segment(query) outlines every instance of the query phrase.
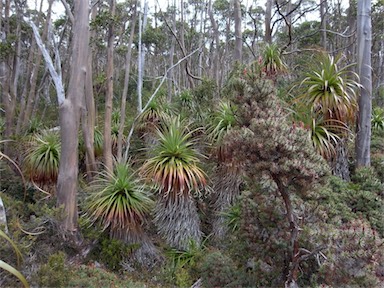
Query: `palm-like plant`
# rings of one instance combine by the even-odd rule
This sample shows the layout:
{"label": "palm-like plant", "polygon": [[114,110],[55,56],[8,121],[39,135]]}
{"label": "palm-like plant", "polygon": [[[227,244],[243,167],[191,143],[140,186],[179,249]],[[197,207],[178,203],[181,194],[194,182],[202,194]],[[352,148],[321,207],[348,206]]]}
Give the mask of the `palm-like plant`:
{"label": "palm-like plant", "polygon": [[58,174],[60,157],[61,146],[58,133],[50,131],[47,131],[40,134],[34,134],[29,142],[29,147],[25,153],[24,166],[27,177],[32,182],[41,185],[51,185],[56,183]]}
{"label": "palm-like plant", "polygon": [[271,44],[267,44],[264,48],[262,52],[262,61],[264,69],[265,74],[266,73],[267,77],[274,77],[279,73],[286,71],[287,68],[281,57],[281,52],[277,44],[273,43]]}
{"label": "palm-like plant", "polygon": [[351,68],[351,64],[340,68],[342,57],[335,57],[328,55],[323,55],[320,60],[320,63],[312,68],[312,71],[308,73],[306,77],[299,85],[305,89],[304,94],[298,98],[310,107],[312,112],[324,114],[325,119],[335,119],[347,124],[354,121],[358,105],[357,104],[357,90],[361,85],[355,80],[352,78],[358,79],[357,74],[347,69]]}
{"label": "palm-like plant", "polygon": [[[327,54],[322,54],[319,63],[311,69],[299,86],[306,91],[296,100],[310,109],[313,119],[323,118],[323,123],[329,124],[330,122],[333,129],[341,138],[337,139],[328,134],[328,130],[320,129],[314,130],[314,135],[325,136],[311,138],[317,140],[321,140],[314,143],[315,147],[320,151],[330,151],[329,148],[336,147],[332,154],[328,153],[322,153],[329,161],[330,155],[335,156],[332,165],[333,172],[342,178],[348,180],[349,174],[345,139],[349,132],[348,125],[354,123],[355,118],[358,107],[357,102],[357,90],[362,86],[354,79],[358,79],[357,74],[349,70],[351,65],[342,66],[342,57],[334,57]],[[313,127],[319,127],[312,124]],[[335,139],[337,143],[334,145]]]}
{"label": "palm-like plant", "polygon": [[86,214],[88,219],[93,223],[97,222],[101,224],[103,230],[108,230],[112,238],[124,241],[129,244],[138,244],[142,246],[137,250],[136,255],[141,262],[144,262],[146,258],[156,254],[155,249],[144,232],[142,226],[145,221],[146,217],[153,207],[153,201],[149,192],[146,186],[142,184],[130,167],[128,163],[116,163],[113,172],[104,171],[99,173],[98,177],[91,183],[90,188],[91,193],[87,199]]}
{"label": "palm-like plant", "polygon": [[379,107],[375,107],[372,112],[372,120],[371,118],[372,128],[375,132],[376,131],[384,130],[384,109]]}
{"label": "palm-like plant", "polygon": [[153,181],[157,186],[160,194],[155,210],[155,221],[158,227],[160,234],[164,236],[168,244],[179,249],[186,249],[189,241],[192,240],[197,243],[201,242],[200,222],[192,195],[192,191],[199,191],[200,187],[206,185],[206,179],[205,174],[199,166],[199,153],[193,148],[194,142],[192,138],[193,131],[188,131],[186,127],[179,117],[174,117],[161,129],[157,129],[158,142],[152,151],[152,157],[147,160],[143,165],[141,171],[146,178]]}
{"label": "palm-like plant", "polygon": [[214,237],[219,240],[225,236],[228,226],[223,212],[228,210],[233,204],[240,191],[240,185],[242,181],[240,167],[232,157],[226,153],[226,147],[223,142],[223,138],[231,129],[234,125],[236,121],[234,113],[235,109],[231,106],[230,102],[226,102],[222,101],[219,105],[217,109],[213,114],[211,123],[208,127],[208,138],[213,146],[212,152],[217,161],[217,166],[214,172],[213,183],[212,206],[214,213],[212,224]]}
{"label": "palm-like plant", "polygon": [[217,110],[213,114],[211,123],[208,127],[209,140],[213,142],[221,142],[226,133],[235,123],[234,109],[229,101],[220,101]]}

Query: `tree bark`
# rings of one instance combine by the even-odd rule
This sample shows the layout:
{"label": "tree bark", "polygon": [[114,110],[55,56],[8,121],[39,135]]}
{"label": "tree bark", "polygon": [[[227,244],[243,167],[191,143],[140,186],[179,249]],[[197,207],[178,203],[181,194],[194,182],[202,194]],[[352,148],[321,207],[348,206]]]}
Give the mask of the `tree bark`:
{"label": "tree bark", "polygon": [[60,115],[61,153],[57,186],[57,206],[63,206],[64,212],[64,218],[61,227],[64,234],[77,235],[77,221],[78,217],[77,208],[77,193],[78,171],[78,136],[80,117],[80,108],[85,90],[85,78],[87,66],[89,40],[88,5],[88,1],[80,0],[74,0],[75,7],[74,12],[74,23],[72,35],[72,58],[70,70],[70,78],[68,88],[68,96],[60,106]]}
{"label": "tree bark", "polygon": [[[86,79],[85,88],[85,99],[82,110],[82,120],[83,134],[86,153],[86,167],[87,177],[90,182],[97,168],[94,150],[94,133],[96,122],[95,104],[93,88],[93,81],[92,60],[93,56],[92,49],[91,45],[88,50],[87,65]],[[97,13],[97,3],[92,7],[91,14],[91,21],[95,20]],[[92,35],[95,32],[89,32],[89,39],[92,39]]]}
{"label": "tree bark", "polygon": [[134,7],[132,13],[132,18],[130,24],[130,35],[128,43],[126,56],[125,59],[125,71],[124,86],[121,101],[120,119],[120,123],[118,135],[117,150],[117,157],[118,161],[122,160],[122,153],[123,135],[125,124],[126,105],[128,90],[129,81],[130,73],[130,68],[132,49],[132,45],[135,33],[135,29],[137,17],[137,7],[138,3],[135,0]]}
{"label": "tree bark", "polygon": [[272,32],[271,27],[272,9],[272,1],[274,0],[266,0],[266,4],[265,19],[265,35],[264,39],[266,43],[272,43]]}
{"label": "tree bark", "polygon": [[[107,60],[107,70],[106,74],[107,82],[107,89],[105,105],[105,114],[104,137],[104,146],[103,148],[104,158],[105,169],[112,172],[113,166],[112,145],[111,132],[112,110],[113,90],[113,70],[114,38],[114,23],[109,23],[108,39]],[[115,8],[116,4],[115,0],[110,0],[110,17],[114,18],[115,14]]]}
{"label": "tree bark", "polygon": [[[39,52],[36,57],[35,64],[32,71],[31,81],[30,86],[28,98],[25,110],[23,114],[23,118],[22,125],[20,126],[25,127],[26,125],[28,120],[30,120],[35,99],[36,99],[37,79],[42,59],[42,54]],[[41,38],[43,42],[45,42],[47,38],[49,24],[51,20],[51,12],[52,8],[53,0],[50,0],[49,2],[46,22],[45,22],[42,35]]]}
{"label": "tree bark", "polygon": [[219,86],[220,88],[220,84],[219,63],[219,59],[220,39],[220,34],[219,32],[217,23],[214,17],[214,15],[212,9],[212,1],[210,0],[209,5],[208,12],[211,23],[213,34],[213,40],[215,43],[215,49],[212,49],[213,56],[212,63],[213,61],[212,67],[213,73],[213,77],[218,88]]}
{"label": "tree bark", "polygon": [[322,31],[321,32],[321,43],[324,50],[325,51],[327,51],[327,23],[328,19],[327,14],[327,0],[320,0],[320,11],[321,27]]}
{"label": "tree bark", "polygon": [[362,86],[360,92],[360,96],[358,100],[359,108],[357,123],[356,154],[356,164],[357,168],[365,166],[370,166],[370,152],[371,130],[372,91],[371,51],[371,36],[372,32],[371,21],[371,0],[358,0],[357,34],[358,46],[358,72],[360,79],[360,83]]}
{"label": "tree bark", "polygon": [[241,9],[240,0],[234,0],[234,9],[235,39],[235,41],[234,62],[242,63],[242,48],[243,44],[242,35],[242,26],[241,24],[242,20]]}

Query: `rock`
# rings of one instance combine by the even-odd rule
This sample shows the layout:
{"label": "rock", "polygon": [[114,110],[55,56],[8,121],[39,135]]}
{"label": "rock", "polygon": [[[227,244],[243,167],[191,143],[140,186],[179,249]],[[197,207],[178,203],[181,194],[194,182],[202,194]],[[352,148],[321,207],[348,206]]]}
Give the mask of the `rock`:
{"label": "rock", "polygon": [[8,229],[7,225],[6,214],[5,208],[1,196],[0,198],[0,229],[2,230],[6,233],[8,233]]}

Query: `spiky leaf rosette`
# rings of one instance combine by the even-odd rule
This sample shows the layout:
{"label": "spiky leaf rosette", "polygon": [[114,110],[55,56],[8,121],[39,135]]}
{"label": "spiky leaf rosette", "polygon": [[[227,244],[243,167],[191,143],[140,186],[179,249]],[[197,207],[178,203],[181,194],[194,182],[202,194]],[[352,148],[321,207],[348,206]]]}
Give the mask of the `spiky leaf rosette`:
{"label": "spiky leaf rosette", "polygon": [[335,119],[344,123],[353,123],[355,118],[358,107],[357,102],[357,91],[361,86],[357,81],[350,77],[351,74],[357,80],[359,75],[350,71],[350,65],[342,67],[341,57],[335,57],[325,54],[321,56],[319,63],[312,67],[311,72],[307,73],[307,77],[300,83],[300,87],[306,91],[298,99],[312,109],[312,111],[323,114],[326,119]]}
{"label": "spiky leaf rosette", "polygon": [[194,191],[199,191],[200,187],[206,184],[205,174],[199,166],[199,154],[193,147],[194,143],[191,138],[193,131],[188,131],[186,126],[181,122],[179,116],[172,119],[162,130],[158,129],[158,140],[157,144],[152,151],[154,155],[146,161],[142,167],[141,172],[149,180],[153,181],[157,186],[160,194],[155,211],[155,221],[160,233],[166,239],[168,244],[179,249],[186,249],[189,240],[193,240],[199,244],[201,240],[200,222],[191,192]]}
{"label": "spiky leaf rosette", "polygon": [[189,196],[191,191],[199,191],[200,187],[206,184],[205,174],[199,166],[200,161],[199,156],[201,156],[199,152],[193,148],[194,143],[192,136],[193,131],[188,131],[186,127],[179,117],[173,117],[164,128],[157,130],[158,139],[158,143],[152,150],[152,157],[147,160],[142,167],[141,172],[146,178],[151,179],[158,185],[160,193],[167,197],[171,197],[175,199],[181,195]]}
{"label": "spiky leaf rosette", "polygon": [[56,183],[58,174],[60,157],[61,146],[59,136],[56,132],[47,131],[40,134],[36,134],[32,135],[30,140],[28,143],[29,147],[25,153],[24,166],[26,174],[30,181],[32,181],[38,184],[49,184]]}
{"label": "spiky leaf rosette", "polygon": [[125,163],[117,163],[112,173],[105,171],[100,173],[97,178],[91,183],[90,188],[92,192],[87,199],[87,214],[91,222],[99,222],[104,230],[109,228],[112,235],[121,240],[127,241],[129,237],[136,237],[131,235],[142,234],[142,225],[146,216],[151,210],[153,206],[153,201],[150,196],[149,190],[143,185],[129,166]]}
{"label": "spiky leaf rosette", "polygon": [[274,44],[267,44],[264,48],[262,52],[262,57],[264,72],[266,73],[267,77],[273,77],[277,75],[279,73],[283,72],[287,70],[287,68],[281,57],[281,52],[278,45]]}

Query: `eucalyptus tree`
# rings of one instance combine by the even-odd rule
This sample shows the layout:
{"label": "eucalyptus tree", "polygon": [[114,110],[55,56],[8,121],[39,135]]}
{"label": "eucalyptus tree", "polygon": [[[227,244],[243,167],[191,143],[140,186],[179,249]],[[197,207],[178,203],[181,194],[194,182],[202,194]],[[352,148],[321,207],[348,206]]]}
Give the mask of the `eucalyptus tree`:
{"label": "eucalyptus tree", "polygon": [[242,63],[242,53],[243,47],[242,26],[242,14],[241,9],[240,0],[234,0],[234,10],[233,8],[234,14],[234,21],[235,31],[234,29],[235,40],[234,61],[239,61],[237,62]]}
{"label": "eucalyptus tree", "polygon": [[59,169],[57,180],[57,206],[63,208],[63,219],[61,223],[61,229],[64,236],[76,240],[78,235],[77,191],[78,187],[78,135],[80,119],[80,111],[82,100],[84,99],[85,83],[85,72],[87,68],[87,58],[89,38],[89,28],[88,17],[89,3],[85,1],[77,0],[74,3],[74,14],[67,8],[67,12],[73,21],[72,25],[72,43],[70,71],[70,76],[67,93],[65,92],[60,70],[56,71],[51,58],[43,43],[36,26],[30,21],[26,20],[32,28],[37,43],[43,56],[55,85],[59,108],[60,127],[61,149]]}
{"label": "eucalyptus tree", "polygon": [[80,112],[81,102],[84,98],[85,86],[85,78],[84,71],[86,71],[88,66],[87,61],[88,57],[89,37],[89,5],[88,1],[78,0],[74,0],[74,12],[73,17],[74,21],[72,31],[72,58],[70,72],[70,76],[67,93],[68,95],[60,105],[60,120],[61,150],[57,189],[57,206],[64,206],[64,219],[62,225],[63,230],[70,235],[77,234],[77,221],[78,217],[77,208],[78,172],[78,136],[80,117]]}
{"label": "eucalyptus tree", "polygon": [[104,142],[103,152],[105,168],[111,172],[113,168],[112,143],[111,136],[112,114],[113,95],[114,65],[114,33],[114,20],[116,5],[116,0],[109,0],[109,11],[111,19],[108,27],[107,46],[107,64],[106,75],[107,87],[105,105],[104,131]]}
{"label": "eucalyptus tree", "polygon": [[360,96],[358,100],[359,106],[359,114],[357,124],[356,153],[356,161],[357,167],[370,166],[370,151],[371,129],[372,94],[371,47],[372,28],[371,23],[371,0],[359,0],[357,14],[358,14],[357,21],[358,60],[358,73],[360,77],[360,83],[362,86],[360,92]]}

